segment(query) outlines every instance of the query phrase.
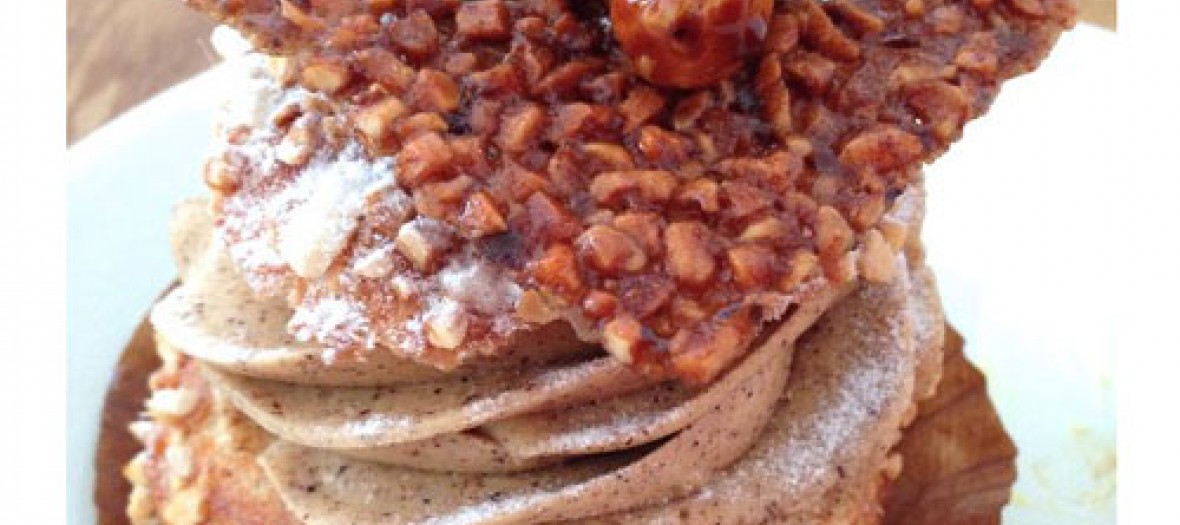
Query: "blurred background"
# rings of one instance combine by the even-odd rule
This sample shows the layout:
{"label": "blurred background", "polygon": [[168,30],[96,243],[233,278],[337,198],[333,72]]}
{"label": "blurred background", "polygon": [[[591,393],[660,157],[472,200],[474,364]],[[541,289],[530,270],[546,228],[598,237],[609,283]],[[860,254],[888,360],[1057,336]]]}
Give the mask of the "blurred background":
{"label": "blurred background", "polygon": [[[218,61],[207,41],[214,24],[201,15],[188,9],[178,0],[67,0],[67,31],[67,141],[72,144],[117,115],[172,85],[206,69]],[[1116,0],[1075,0],[1080,7],[1083,21],[1114,29],[1116,25]]]}

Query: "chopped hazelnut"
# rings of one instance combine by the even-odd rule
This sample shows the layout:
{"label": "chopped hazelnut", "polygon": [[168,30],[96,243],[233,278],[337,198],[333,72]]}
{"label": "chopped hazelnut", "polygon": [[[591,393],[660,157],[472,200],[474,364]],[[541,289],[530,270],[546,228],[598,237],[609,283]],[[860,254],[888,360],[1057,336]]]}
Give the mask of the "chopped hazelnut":
{"label": "chopped hazelnut", "polygon": [[708,178],[697,178],[683,184],[676,193],[675,201],[685,206],[694,205],[705,213],[717,213],[720,209],[719,188],[716,182]]}
{"label": "chopped hazelnut", "polygon": [[407,97],[413,106],[420,111],[446,113],[456,110],[459,105],[459,88],[453,79],[447,74],[441,71],[427,68],[420,70],[409,90]]}
{"label": "chopped hazelnut", "polygon": [[623,315],[615,318],[604,325],[603,332],[603,346],[610,354],[620,361],[627,364],[634,362],[634,358],[643,340],[643,326],[632,317]]}
{"label": "chopped hazelnut", "polygon": [[350,74],[346,65],[322,59],[311,62],[302,69],[301,78],[303,84],[310,90],[330,94],[340,91],[350,81]]}
{"label": "chopped hazelnut", "polygon": [[601,319],[614,314],[617,308],[618,300],[616,296],[610,293],[599,290],[593,290],[587,294],[583,300],[582,307],[588,316]]}
{"label": "chopped hazelnut", "polygon": [[404,145],[402,150],[397,159],[399,170],[398,180],[408,186],[413,187],[441,176],[449,170],[451,161],[453,156],[449,147],[437,133],[427,132],[416,136]]}
{"label": "chopped hazelnut", "polygon": [[788,271],[779,282],[779,289],[784,292],[789,293],[800,285],[817,276],[815,271],[818,267],[819,259],[814,253],[807,251],[799,250],[791,259]]}
{"label": "chopped hazelnut", "polygon": [[579,250],[592,266],[601,271],[613,274],[621,272],[637,272],[647,265],[647,257],[641,245],[629,235],[611,226],[595,225],[584,231],[577,241]]}
{"label": "chopped hazelnut", "polygon": [[438,220],[427,218],[418,218],[404,224],[399,228],[395,243],[396,250],[404,256],[420,271],[426,271],[433,267],[437,260],[451,246],[452,240],[451,228]]}
{"label": "chopped hazelnut", "polygon": [[528,150],[535,142],[543,128],[545,121],[545,112],[538,104],[528,103],[516,109],[505,114],[501,120],[496,141],[504,150],[517,153]]}
{"label": "chopped hazelnut", "polygon": [[428,341],[432,346],[443,349],[452,350],[458,348],[466,338],[469,322],[469,316],[458,303],[450,299],[444,299],[442,304],[430,310],[426,317],[424,325]]}
{"label": "chopped hazelnut", "polygon": [[623,147],[619,145],[606,143],[586,143],[582,147],[584,151],[606,166],[611,170],[630,170],[635,168],[635,164],[631,157],[630,153]]}
{"label": "chopped hazelnut", "polygon": [[865,234],[859,259],[859,272],[868,282],[883,283],[891,281],[894,275],[894,254],[886,240],[878,230],[872,229]]}
{"label": "chopped hazelnut", "polygon": [[507,230],[507,223],[503,216],[497,208],[490,195],[483,191],[473,194],[467,201],[459,217],[459,223],[465,235],[474,238],[502,232]]}
{"label": "chopped hazelnut", "polygon": [[154,391],[146,403],[146,408],[148,412],[158,416],[164,416],[177,418],[186,416],[194,411],[199,400],[195,392],[187,388],[178,388],[174,389],[162,389]]}
{"label": "chopped hazelnut", "polygon": [[619,109],[625,120],[624,130],[628,132],[633,131],[659,113],[664,108],[665,100],[654,89],[641,85],[631,90],[626,98],[620,105]]}
{"label": "chopped hazelnut", "polygon": [[510,18],[508,10],[503,0],[475,0],[461,3],[455,16],[457,32],[468,40],[500,40],[510,37]]}
{"label": "chopped hazelnut", "polygon": [[908,235],[908,227],[904,222],[889,216],[884,216],[878,225],[879,230],[894,252],[898,252],[905,245]]}
{"label": "chopped hazelnut", "polygon": [[522,294],[516,306],[516,313],[519,318],[527,322],[538,324],[545,324],[558,319],[560,315],[558,309],[551,304],[552,302],[544,293],[536,290],[526,290]]}
{"label": "chopped hazelnut", "polygon": [[653,256],[662,252],[661,230],[662,226],[662,219],[660,215],[652,212],[626,212],[614,217],[613,225],[635,239],[641,242],[645,252]]}
{"label": "chopped hazelnut", "polygon": [[411,12],[407,17],[394,21],[389,28],[389,34],[394,45],[407,55],[416,60],[423,60],[435,54],[438,48],[439,35],[433,19],[428,13],[420,9]]}
{"label": "chopped hazelnut", "polygon": [[786,238],[789,234],[789,230],[786,224],[780,219],[776,217],[766,217],[751,224],[744,229],[738,239],[750,242],[756,241],[769,242],[776,242]]}
{"label": "chopped hazelnut", "polygon": [[815,243],[821,253],[842,253],[850,247],[853,240],[853,232],[841,214],[830,206],[821,206],[817,213]]}
{"label": "chopped hazelnut", "polygon": [[404,115],[406,111],[406,107],[402,101],[396,97],[390,96],[358,112],[355,120],[357,127],[371,143],[379,144],[391,135],[394,121]]}
{"label": "chopped hazelnut", "polygon": [[726,255],[735,282],[741,289],[750,290],[759,288],[770,282],[775,271],[774,264],[776,257],[774,251],[765,246],[749,244],[742,244],[727,250]]}
{"label": "chopped hazelnut", "polygon": [[625,193],[632,190],[637,190],[640,196],[647,201],[658,203],[666,202],[670,198],[678,183],[676,176],[671,171],[655,170],[630,170],[600,173],[590,184],[590,191],[597,201],[603,203],[614,202]]}
{"label": "chopped hazelnut", "polygon": [[667,227],[665,234],[665,248],[667,255],[667,267],[670,274],[682,283],[690,286],[699,287],[709,284],[713,277],[716,267],[711,246],[713,232],[701,222],[674,222]]}
{"label": "chopped hazelnut", "polygon": [[585,286],[579,270],[573,248],[566,244],[556,244],[549,247],[541,258],[532,262],[529,268],[532,275],[538,282],[551,288],[564,295],[578,295]]}

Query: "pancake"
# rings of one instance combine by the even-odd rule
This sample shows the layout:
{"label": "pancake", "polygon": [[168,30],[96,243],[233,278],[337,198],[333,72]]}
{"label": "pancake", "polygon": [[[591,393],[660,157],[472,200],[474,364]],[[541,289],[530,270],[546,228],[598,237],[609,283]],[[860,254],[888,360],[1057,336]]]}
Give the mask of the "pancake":
{"label": "pancake", "polygon": [[[818,515],[840,511],[861,516],[865,507],[874,508],[886,457],[919,390],[928,390],[938,377],[918,372],[922,362],[937,362],[941,342],[922,329],[940,318],[915,319],[915,314],[936,307],[930,279],[910,278],[924,268],[899,266],[899,278],[887,286],[864,286],[836,305],[800,339],[794,352],[785,352],[768,342],[704,394],[666,384],[609,399],[621,407],[648,406],[653,419],[635,429],[635,420],[598,418],[600,435],[643,436],[664,429],[657,406],[675,414],[702,397],[711,395],[722,400],[664,440],[638,441],[623,451],[578,450],[530,464],[515,463],[511,438],[498,444],[494,428],[500,424],[552,439],[565,428],[529,424],[547,418],[543,412],[490,422],[475,434],[449,433],[446,441],[411,442],[384,462],[359,457],[382,450],[377,446],[359,454],[303,447],[247,425],[256,438],[270,442],[234,459],[253,476],[263,472],[270,492],[249,504],[271,509],[277,503],[306,523],[416,523],[414,516],[429,516],[441,523],[534,523],[579,520],[591,523],[651,523],[705,520],[732,523],[815,523]],[[220,388],[199,390],[219,398],[220,408],[205,420],[210,427],[230,416],[249,423]],[[186,377],[207,381],[212,377],[193,361],[185,362]],[[668,399],[652,402],[640,396],[661,391]],[[463,446],[480,439],[493,453]],[[412,449],[447,451],[434,456],[412,453]],[[748,422],[766,416],[766,429]],[[486,457],[500,457],[509,467],[498,466]],[[749,401],[758,393],[770,406]],[[162,459],[154,464],[157,469],[171,469]],[[751,380],[745,374],[757,373],[762,380]],[[470,456],[456,459],[466,449]],[[372,498],[385,502],[375,507]]]}

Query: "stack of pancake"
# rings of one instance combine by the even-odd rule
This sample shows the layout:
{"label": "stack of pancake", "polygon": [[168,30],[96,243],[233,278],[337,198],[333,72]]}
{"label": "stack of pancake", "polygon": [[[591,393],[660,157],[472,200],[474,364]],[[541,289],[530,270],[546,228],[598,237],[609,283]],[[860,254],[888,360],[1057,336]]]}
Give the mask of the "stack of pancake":
{"label": "stack of pancake", "polygon": [[[940,153],[990,102],[1001,80],[1032,68],[1072,19],[1072,6],[1060,0],[859,2],[790,1],[743,13],[772,26],[754,32],[784,53],[733,68],[707,86],[662,85],[654,67],[604,43],[608,79],[622,79],[676,103],[676,111],[651,111],[641,128],[608,118],[585,145],[569,135],[527,133],[519,117],[551,103],[526,124],[604,108],[548,97],[506,114],[494,138],[478,136],[474,105],[450,106],[440,89],[463,68],[398,49],[414,79],[404,100],[381,77],[369,87],[331,81],[341,56],[370,57],[386,40],[359,37],[372,22],[404,36],[432,20],[440,25],[443,50],[464,50],[475,37],[521,42],[547,30],[528,23],[550,10],[558,35],[578,35],[576,16],[610,25],[562,2],[354,2],[193,2],[239,29],[275,58],[252,54],[234,58],[248,80],[224,109],[205,176],[214,197],[179,204],[171,228],[180,281],[151,311],[163,366],[152,375],[144,419],[131,426],[146,448],[124,469],[133,486],[127,513],[134,524],[689,523],[871,524],[880,521],[882,491],[904,466],[894,450],[919,401],[932,394],[939,381],[944,336],[941,303],[920,242],[924,203],[920,165]],[[580,167],[592,183],[558,175],[553,158],[620,151],[633,170]],[[683,120],[683,108],[705,99],[728,127],[719,129]],[[633,209],[654,218],[654,243],[630,227]],[[537,163],[527,198],[512,200],[529,163]],[[493,168],[460,163],[473,143]],[[450,56],[486,62],[493,46]],[[483,76],[460,91],[481,103]],[[593,53],[577,39],[552,45]],[[692,147],[662,125],[699,138]],[[374,45],[350,55],[327,47]],[[503,63],[529,70],[515,50]],[[706,12],[717,5],[770,2],[704,1]],[[454,166],[435,162],[441,149]],[[548,60],[583,60],[559,53]]]}

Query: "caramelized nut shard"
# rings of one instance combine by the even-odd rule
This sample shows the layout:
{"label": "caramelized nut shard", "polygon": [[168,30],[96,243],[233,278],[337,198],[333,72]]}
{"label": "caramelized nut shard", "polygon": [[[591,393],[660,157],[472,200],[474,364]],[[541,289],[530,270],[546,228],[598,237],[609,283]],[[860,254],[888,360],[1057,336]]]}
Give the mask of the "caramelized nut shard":
{"label": "caramelized nut shard", "polygon": [[602,319],[610,316],[614,314],[618,305],[618,298],[613,294],[600,290],[593,290],[587,294],[582,303],[583,311],[592,318]]}
{"label": "caramelized nut shard", "polygon": [[633,238],[642,243],[645,252],[653,257],[662,252],[661,232],[662,228],[662,219],[660,215],[652,212],[626,212],[614,217],[613,225]]}
{"label": "caramelized nut shard", "polygon": [[670,274],[683,284],[695,287],[707,286],[712,280],[716,269],[716,263],[713,256],[712,241],[713,232],[701,222],[675,222],[669,225],[665,232],[665,249],[667,256],[667,268]]}
{"label": "caramelized nut shard", "polygon": [[545,112],[538,104],[528,103],[503,116],[495,142],[507,151],[517,153],[527,151],[535,142],[544,126],[545,120]]}
{"label": "caramelized nut shard", "polygon": [[551,300],[543,293],[537,290],[525,290],[518,301],[516,307],[516,316],[524,321],[540,325],[554,321],[560,318],[560,310],[553,305]]}
{"label": "caramelized nut shard", "polygon": [[202,484],[198,483],[171,494],[166,505],[161,511],[160,516],[164,522],[170,525],[198,525],[205,521],[208,512],[207,489]]}
{"label": "caramelized nut shard", "polygon": [[676,202],[687,206],[694,205],[704,213],[715,213],[720,210],[719,187],[714,180],[707,178],[697,178],[685,183],[677,190],[675,200]]}
{"label": "caramelized nut shard", "polygon": [[976,72],[989,77],[995,74],[998,68],[998,43],[993,32],[977,32],[970,36],[956,54],[954,60],[955,65],[967,70]]}
{"label": "caramelized nut shard", "polygon": [[861,52],[859,45],[840,31],[817,2],[810,0],[804,2],[803,7],[798,13],[802,18],[803,22],[802,31],[803,37],[813,46],[826,55],[838,60],[849,61],[859,58]]}
{"label": "caramelized nut shard", "polygon": [[627,97],[620,105],[619,109],[625,120],[624,131],[631,132],[655,116],[664,108],[665,100],[655,90],[647,86],[640,85],[630,91]]}
{"label": "caramelized nut shard", "polygon": [[604,325],[603,332],[603,346],[610,354],[623,363],[630,364],[634,362],[635,356],[643,341],[643,326],[633,317],[624,315],[615,318]]}
{"label": "caramelized nut shard", "polygon": [[453,156],[449,147],[439,134],[434,132],[427,132],[416,136],[405,144],[397,159],[399,170],[398,177],[400,182],[410,187],[414,187],[439,177],[449,171]]}
{"label": "caramelized nut shard", "polygon": [[461,3],[455,16],[457,32],[465,38],[471,40],[500,40],[510,37],[510,18],[508,10],[503,0],[478,0]]}
{"label": "caramelized nut shard", "polygon": [[133,484],[131,491],[128,496],[128,502],[125,510],[131,525],[148,525],[153,523],[156,513],[155,502],[148,487],[140,484]]}
{"label": "caramelized nut shard", "polygon": [[350,81],[350,74],[347,67],[343,64],[323,59],[318,59],[303,67],[301,74],[301,80],[304,86],[313,91],[324,93],[333,94],[341,90]]}
{"label": "caramelized nut shard", "polygon": [[389,27],[389,35],[394,45],[408,56],[416,60],[424,60],[434,55],[438,49],[439,35],[433,19],[429,14],[419,8],[410,13],[407,17],[394,21]]}
{"label": "caramelized nut shard", "polygon": [[631,170],[625,171],[606,172],[598,175],[590,184],[590,192],[599,203],[609,203],[616,202],[624,193],[634,190],[646,201],[654,203],[663,203],[670,199],[677,185],[677,178],[672,172],[661,170]]}
{"label": "caramelized nut shard", "polygon": [[884,216],[878,226],[878,228],[894,252],[899,252],[905,244],[908,236],[908,225],[904,222],[889,216]]}
{"label": "caramelized nut shard", "polygon": [[752,315],[748,308],[741,308],[719,319],[690,328],[681,328],[669,343],[669,351],[672,355],[672,364],[678,376],[689,382],[697,384],[708,384],[739,358],[746,348],[746,344],[754,329]]}
{"label": "caramelized nut shard", "polygon": [[577,240],[577,244],[582,255],[592,266],[601,271],[611,274],[617,274],[621,272],[636,272],[644,268],[647,263],[647,256],[638,242],[627,234],[611,226],[595,225],[586,230]]}
{"label": "caramelized nut shard", "polygon": [[416,76],[414,70],[403,62],[393,53],[381,48],[368,48],[357,53],[357,63],[362,73],[368,78],[376,81],[397,95],[408,89]]}
{"label": "caramelized nut shard", "polygon": [[775,271],[775,252],[766,246],[750,244],[743,244],[729,249],[726,253],[727,258],[735,283],[744,290],[754,290],[762,287],[772,281]]}
{"label": "caramelized nut shard", "polygon": [[442,303],[434,308],[427,314],[425,322],[425,330],[429,343],[436,348],[451,350],[458,348],[465,340],[469,324],[469,316],[457,302],[444,298]]}
{"label": "caramelized nut shard", "polygon": [[788,236],[790,231],[784,221],[776,217],[766,217],[751,224],[744,229],[739,237],[740,240],[750,242],[767,242],[772,243],[780,241],[784,239]]}
{"label": "caramelized nut shard", "polygon": [[427,68],[420,70],[409,90],[407,97],[413,106],[420,111],[445,113],[455,111],[459,105],[459,91],[458,86],[451,77],[442,71]]}
{"label": "caramelized nut shard", "polygon": [[601,143],[589,143],[582,146],[583,150],[599,162],[613,170],[630,170],[635,168],[635,164],[631,157],[630,153],[623,147],[617,144]]}
{"label": "caramelized nut shard", "polygon": [[404,115],[407,110],[406,106],[399,98],[391,96],[365,108],[357,113],[355,120],[357,127],[372,144],[379,144],[391,135],[394,121]]}
{"label": "caramelized nut shard", "polygon": [[842,253],[850,248],[854,239],[852,230],[841,214],[835,209],[830,206],[821,206],[817,213],[815,243],[821,253]]}
{"label": "caramelized nut shard", "polygon": [[525,202],[524,216],[528,222],[523,230],[526,235],[534,236],[543,242],[547,241],[571,239],[580,233],[581,226],[577,218],[567,208],[554,198],[542,191],[536,191]]}
{"label": "caramelized nut shard", "polygon": [[773,15],[770,21],[768,32],[764,45],[765,49],[771,53],[785,54],[791,51],[797,46],[800,36],[799,23],[794,15],[783,13]]}
{"label": "caramelized nut shard", "polygon": [[153,392],[145,405],[148,412],[156,416],[178,418],[187,416],[194,411],[197,406],[199,398],[195,392],[186,388],[175,388],[173,389],[159,389]]}
{"label": "caramelized nut shard", "polygon": [[420,217],[404,224],[399,228],[397,236],[394,242],[398,252],[409,260],[414,267],[420,271],[429,271],[437,262],[440,257],[450,248],[452,241],[451,227],[435,219]]}
{"label": "caramelized nut shard", "polygon": [[779,290],[785,293],[791,293],[799,286],[804,283],[817,276],[816,271],[818,267],[819,259],[814,253],[808,251],[800,250],[792,256],[788,272],[784,275],[779,284]]}
{"label": "caramelized nut shard", "polygon": [[889,244],[878,230],[872,229],[865,234],[859,259],[859,272],[867,281],[877,283],[888,283],[894,278],[894,254]]}
{"label": "caramelized nut shard", "polygon": [[460,215],[459,221],[465,235],[472,238],[485,236],[503,232],[507,230],[507,222],[497,208],[490,195],[485,192],[478,192],[469,198]]}
{"label": "caramelized nut shard", "polygon": [[547,249],[543,257],[530,264],[530,271],[533,277],[540,283],[567,297],[579,295],[584,288],[584,283],[579,270],[573,248],[566,244],[555,244]]}
{"label": "caramelized nut shard", "polygon": [[883,126],[862,132],[847,143],[840,152],[839,159],[845,165],[856,168],[871,168],[878,172],[895,169],[920,159],[924,151],[921,141],[918,137],[894,126]]}
{"label": "caramelized nut shard", "polygon": [[885,27],[884,21],[879,17],[856,3],[849,0],[836,0],[828,4],[832,10],[839,14],[841,19],[853,27],[861,34],[873,34],[881,32]]}

